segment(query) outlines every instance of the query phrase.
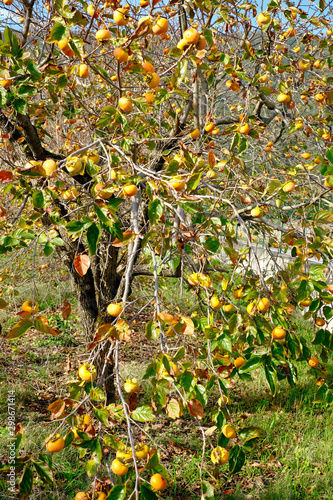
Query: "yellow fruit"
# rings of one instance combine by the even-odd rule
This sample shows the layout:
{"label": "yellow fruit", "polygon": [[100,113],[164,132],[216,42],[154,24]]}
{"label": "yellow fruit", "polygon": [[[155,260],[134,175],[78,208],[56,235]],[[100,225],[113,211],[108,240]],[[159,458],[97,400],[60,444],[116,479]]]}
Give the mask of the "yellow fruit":
{"label": "yellow fruit", "polygon": [[261,83],[266,83],[268,79],[268,75],[266,74],[263,75],[258,78],[258,81]]}
{"label": "yellow fruit", "polygon": [[229,458],[229,453],[225,448],[218,446],[214,448],[211,454],[211,461],[215,464],[220,464],[222,465],[228,462]]}
{"label": "yellow fruit", "polygon": [[182,180],[176,180],[178,179],[170,181],[170,186],[172,186],[175,191],[179,192],[185,189],[185,182]]}
{"label": "yellow fruit", "polygon": [[115,10],[113,14],[113,19],[115,23],[119,26],[123,26],[127,25],[129,21],[128,10],[123,8],[119,8]]}
{"label": "yellow fruit", "polygon": [[48,441],[46,445],[46,449],[51,453],[58,452],[62,450],[64,448],[65,442],[63,438],[60,434],[57,434],[53,436],[50,441]]}
{"label": "yellow fruit", "polygon": [[216,310],[220,309],[222,306],[222,304],[219,299],[217,295],[214,294],[211,298],[210,300],[210,304],[213,309]]}
{"label": "yellow fruit", "polygon": [[243,295],[243,288],[238,288],[240,289],[237,289],[232,292],[235,299],[240,299]]}
{"label": "yellow fruit", "polygon": [[44,175],[49,176],[55,171],[57,170],[57,164],[54,160],[50,159],[45,161],[42,166],[42,170]]}
{"label": "yellow fruit", "polygon": [[65,201],[71,201],[75,199],[79,194],[75,187],[70,187],[70,188],[64,191],[63,190],[62,196]]}
{"label": "yellow fruit", "polygon": [[228,439],[232,439],[236,437],[236,432],[234,427],[228,424],[227,424],[222,428],[222,432]]}
{"label": "yellow fruit", "polygon": [[226,87],[236,92],[240,90],[240,85],[232,80],[227,80],[226,83]]}
{"label": "yellow fruit", "polygon": [[325,325],[326,323],[326,321],[322,318],[316,318],[315,323],[317,326],[321,327]]}
{"label": "yellow fruit", "polygon": [[268,298],[264,297],[260,299],[258,303],[257,308],[260,312],[265,312],[269,309],[270,305],[270,300]]}
{"label": "yellow fruit", "polygon": [[124,391],[129,394],[135,393],[139,391],[139,385],[136,379],[135,378],[126,380],[124,386]]}
{"label": "yellow fruit", "polygon": [[95,380],[96,376],[96,370],[95,366],[88,363],[83,363],[79,368],[78,372],[78,376],[83,380],[87,382],[90,382]]}
{"label": "yellow fruit", "polygon": [[9,80],[2,80],[1,79],[0,84],[3,88],[8,88],[11,84],[12,82]]}
{"label": "yellow fruit", "polygon": [[167,32],[169,27],[169,23],[167,19],[163,18],[159,18],[161,19],[158,19],[155,25],[153,25],[152,30],[155,36],[156,35],[161,35]]}
{"label": "yellow fruit", "polygon": [[129,197],[133,196],[137,193],[138,189],[136,185],[130,185],[132,184],[123,186],[123,192],[125,196]]}
{"label": "yellow fruit", "polygon": [[246,360],[242,357],[238,357],[234,360],[234,364],[236,368],[239,368],[245,364]]}
{"label": "yellow fruit", "polygon": [[305,299],[299,303],[301,304],[301,305],[305,307],[308,307],[310,305],[311,301],[311,299]]}
{"label": "yellow fruit", "polygon": [[113,193],[104,189],[103,188],[105,184],[103,183],[98,183],[94,188],[94,194],[100,198],[105,199],[107,199],[113,196]]}
{"label": "yellow fruit", "polygon": [[261,209],[261,208],[257,206],[258,207],[253,208],[251,211],[251,216],[255,218],[259,218],[263,217],[264,213]]}
{"label": "yellow fruit", "polygon": [[319,362],[317,358],[315,357],[311,357],[308,361],[308,365],[313,368],[318,366]]}
{"label": "yellow fruit", "polygon": [[287,182],[283,187],[284,188],[282,188],[285,193],[289,193],[293,191],[295,189],[295,185],[294,183],[290,181],[291,182]]}
{"label": "yellow fruit", "polygon": [[250,127],[248,123],[241,125],[238,130],[242,134],[248,134],[250,130]]}
{"label": "yellow fruit", "polygon": [[22,306],[22,311],[28,312],[29,313],[36,314],[38,311],[38,307],[37,303],[32,301],[33,300],[27,300],[29,301],[25,301]]}
{"label": "yellow fruit", "polygon": [[325,99],[325,95],[323,93],[319,93],[315,95],[314,99],[318,102],[323,102]]}
{"label": "yellow fruit", "polygon": [[89,75],[89,67],[85,64],[81,64],[79,67],[79,74],[80,78],[84,79],[88,77]]}
{"label": "yellow fruit", "polygon": [[125,97],[121,97],[118,102],[118,105],[121,110],[125,112],[130,112],[133,108],[131,101],[127,98]]}
{"label": "yellow fruit", "polygon": [[299,69],[302,71],[307,71],[310,67],[310,62],[302,60],[299,63]]}
{"label": "yellow fruit", "polygon": [[278,95],[277,100],[281,103],[286,103],[290,102],[291,98],[290,95],[282,93]]}
{"label": "yellow fruit", "polygon": [[213,122],[209,122],[205,127],[205,131],[209,133],[210,132],[214,129],[215,126]]}
{"label": "yellow fruit", "polygon": [[225,313],[226,312],[228,313],[233,311],[234,310],[234,306],[231,304],[227,304],[223,305],[223,309]]}
{"label": "yellow fruit", "polygon": [[114,317],[118,317],[122,314],[123,310],[123,305],[119,303],[110,303],[107,307],[107,313]]}
{"label": "yellow fruit", "polygon": [[195,44],[198,42],[199,38],[199,34],[197,30],[193,28],[190,28],[186,30],[183,35],[183,39],[189,44]]}
{"label": "yellow fruit", "polygon": [[95,9],[94,5],[90,4],[87,8],[87,12],[91,17],[98,18],[98,14],[99,15],[97,11],[95,11]]}
{"label": "yellow fruit", "polygon": [[254,313],[254,308],[255,304],[256,303],[252,302],[251,303],[247,305],[246,310],[249,315],[253,315]]}
{"label": "yellow fruit", "polygon": [[128,53],[124,50],[118,47],[114,51],[114,55],[116,60],[121,63],[126,63],[128,60]]}
{"label": "yellow fruit", "polygon": [[145,459],[148,457],[149,451],[149,447],[146,445],[142,444],[138,446],[137,446],[135,450],[136,456],[141,459]]}
{"label": "yellow fruit", "polygon": [[302,152],[301,157],[305,159],[309,159],[311,156],[311,154],[309,153],[305,153],[307,152],[303,153]]}
{"label": "yellow fruit", "polygon": [[161,491],[165,489],[167,485],[167,481],[161,474],[157,473],[152,476],[151,475],[150,483],[153,490],[157,491]]}
{"label": "yellow fruit", "polygon": [[197,139],[200,135],[200,131],[197,129],[195,129],[189,134],[192,140],[193,140]]}
{"label": "yellow fruit", "polygon": [[126,462],[127,463],[130,461],[132,461],[132,452],[131,448],[127,448],[120,450],[122,449],[117,450],[116,454],[116,458],[117,458]]}
{"label": "yellow fruit", "polygon": [[112,461],[111,468],[115,475],[124,476],[128,471],[128,466],[124,464],[117,458]]}
{"label": "yellow fruit", "polygon": [[272,330],[272,336],[273,338],[278,340],[283,339],[286,335],[286,331],[280,326],[276,327]]}
{"label": "yellow fruit", "polygon": [[271,18],[270,14],[262,12],[256,17],[259,26],[261,27],[265,24],[267,24],[271,22]]}
{"label": "yellow fruit", "polygon": [[76,495],[74,500],[89,500],[89,499],[85,492],[78,492]]}

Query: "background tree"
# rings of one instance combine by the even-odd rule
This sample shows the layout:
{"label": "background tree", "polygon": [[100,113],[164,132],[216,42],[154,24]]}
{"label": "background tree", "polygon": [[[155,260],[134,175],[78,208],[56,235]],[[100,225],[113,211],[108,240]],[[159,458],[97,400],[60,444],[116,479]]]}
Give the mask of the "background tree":
{"label": "background tree", "polygon": [[[330,289],[326,283],[332,252],[331,213],[333,180],[332,119],[332,11],[322,2],[309,4],[306,10],[273,0],[261,14],[254,4],[237,2],[151,2],[143,0],[139,4],[54,2],[7,2],[8,22],[1,41],[1,177],[4,199],[12,202],[12,219],[4,222],[0,250],[4,254],[33,249],[67,266],[76,286],[82,326],[90,344],[86,362],[71,388],[70,397],[49,407],[55,416],[62,419],[61,427],[74,424],[67,413],[80,415],[88,399],[95,416],[103,425],[116,416],[127,421],[131,453],[124,463],[112,463],[112,471],[126,477],[111,498],[138,498],[140,487],[143,498],[152,498],[141,478],[140,455],[135,460],[133,421],[149,421],[161,410],[174,419],[189,411],[202,431],[201,419],[210,418],[222,433],[210,456],[215,464],[229,463],[230,473],[238,472],[245,460],[244,443],[260,436],[260,430],[240,430],[229,454],[229,440],[236,438],[236,430],[224,428],[230,418],[228,382],[234,376],[250,381],[250,371],[262,366],[272,394],[276,394],[278,378],[296,383],[296,362],[307,361],[321,380],[332,345],[331,335],[325,327],[332,315]],[[143,310],[155,305],[153,315],[145,326],[148,340],[160,340],[160,352],[146,370],[154,388],[153,407],[138,403],[133,395],[126,404],[120,381],[119,350],[130,334],[131,306],[139,300]],[[160,286],[161,277],[178,277],[180,302],[185,288],[194,292],[201,315],[171,314],[165,310]],[[7,335],[9,340],[18,338],[32,327],[43,333],[55,333],[37,314],[38,297],[33,289],[19,321]],[[104,467],[113,482],[109,464],[102,459],[101,439],[78,423],[81,432],[69,430],[62,445],[91,437],[88,447],[98,476]],[[314,343],[318,352],[313,353],[306,340],[293,331],[291,316],[297,306],[316,325]],[[150,294],[142,298],[131,293],[135,276],[150,276]],[[145,470],[167,477],[167,471],[158,463],[157,453],[150,452]],[[274,264],[273,273],[261,264],[257,243],[262,241]],[[322,383],[317,400],[333,401],[329,383]],[[283,269],[274,247],[294,258]],[[23,493],[32,473],[26,463],[21,486]],[[137,389],[135,381],[124,391],[135,394]],[[113,404],[120,399],[122,410]],[[15,34],[22,22],[22,34]],[[211,486],[203,481],[203,491]]]}

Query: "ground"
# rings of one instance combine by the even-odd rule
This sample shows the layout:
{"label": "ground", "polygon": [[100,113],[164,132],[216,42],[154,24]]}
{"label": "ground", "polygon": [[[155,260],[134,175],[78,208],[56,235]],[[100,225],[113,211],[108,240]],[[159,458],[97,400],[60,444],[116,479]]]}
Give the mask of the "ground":
{"label": "ground", "polygon": [[[299,382],[292,390],[285,382],[281,382],[277,396],[273,399],[260,372],[254,375],[255,381],[251,383],[232,381],[232,413],[238,425],[260,425],[266,434],[247,455],[247,461],[242,471],[233,477],[229,477],[227,466],[219,468],[219,482],[216,486],[215,499],[320,500],[333,499],[333,416],[330,408],[312,404],[317,387],[307,366],[299,367]],[[73,303],[73,315],[67,321],[61,317],[58,298],[50,299],[45,291],[40,309],[60,332],[57,338],[32,331],[17,341],[10,343],[4,339],[10,325],[15,324],[16,318],[2,311],[3,326],[0,377],[3,382],[0,397],[0,431],[1,459],[5,458],[8,433],[6,428],[7,410],[7,389],[14,389],[16,397],[16,423],[20,422],[26,434],[26,442],[21,453],[35,451],[56,426],[50,422],[50,412],[46,409],[52,401],[67,394],[67,381],[75,376],[77,367],[84,357],[85,344],[79,326],[73,295],[69,289],[65,298]],[[163,463],[171,476],[171,484],[162,496],[165,500],[200,499],[199,476],[202,442],[201,433],[188,415],[175,421],[162,415],[151,423],[143,424],[142,430],[136,428],[136,438],[146,440],[145,432],[149,433],[160,450]],[[37,482],[31,496],[33,500],[51,498],[55,500],[72,500],[77,491],[90,489],[91,481],[87,476],[84,464],[72,446],[53,457],[54,468],[57,488],[49,488]],[[151,312],[147,311],[138,316],[130,341],[122,346],[121,373],[123,379],[136,376],[146,392],[139,395],[140,400],[149,403],[149,380],[142,381],[147,361],[158,352],[159,342],[147,342],[142,323]],[[203,478],[211,482],[213,467],[209,459],[210,447],[207,448],[207,461],[203,471]],[[309,326],[296,317],[295,325],[303,335]],[[110,430],[125,438],[126,432],[125,424]],[[6,495],[7,487],[4,476],[0,477],[0,492]],[[210,436],[212,423],[204,422],[204,429]],[[216,430],[208,439],[215,443],[217,437]]]}

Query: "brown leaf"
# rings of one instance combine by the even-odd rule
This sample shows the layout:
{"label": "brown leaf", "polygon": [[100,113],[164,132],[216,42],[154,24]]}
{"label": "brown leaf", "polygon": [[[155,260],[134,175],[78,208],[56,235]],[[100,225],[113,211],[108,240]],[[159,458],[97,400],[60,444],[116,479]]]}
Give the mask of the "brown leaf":
{"label": "brown leaf", "polygon": [[182,317],[184,324],[182,328],[182,333],[186,335],[193,335],[195,329],[193,321],[188,317]]}
{"label": "brown leaf", "polygon": [[202,419],[203,417],[203,407],[201,403],[197,400],[195,399],[194,399],[187,401],[187,404],[189,412],[195,417],[199,419]]}
{"label": "brown leaf", "polygon": [[20,433],[22,433],[23,429],[22,424],[20,423],[18,423],[15,428],[15,435],[16,435]]}
{"label": "brown leaf", "polygon": [[74,265],[75,269],[80,276],[84,276],[87,272],[90,266],[90,259],[88,255],[84,254],[80,255],[77,255],[74,259]]}
{"label": "brown leaf", "polygon": [[128,245],[135,240],[136,236],[136,234],[132,231],[127,231],[123,233],[123,239],[121,242],[117,237],[115,240],[112,245],[112,246],[121,248]]}
{"label": "brown leaf", "polygon": [[68,301],[64,301],[64,302],[61,309],[61,314],[64,320],[67,320],[71,313],[71,305]]}
{"label": "brown leaf", "polygon": [[47,409],[53,414],[51,418],[55,419],[59,418],[62,414],[65,408],[65,401],[61,399],[59,399],[50,404]]}
{"label": "brown leaf", "polygon": [[13,179],[13,175],[12,171],[8,170],[1,170],[0,173],[0,182],[3,183],[11,181]]}
{"label": "brown leaf", "polygon": [[92,350],[97,344],[110,337],[110,336],[114,336],[116,332],[116,327],[109,323],[108,323],[99,327],[94,336],[93,340],[89,346],[88,351]]}

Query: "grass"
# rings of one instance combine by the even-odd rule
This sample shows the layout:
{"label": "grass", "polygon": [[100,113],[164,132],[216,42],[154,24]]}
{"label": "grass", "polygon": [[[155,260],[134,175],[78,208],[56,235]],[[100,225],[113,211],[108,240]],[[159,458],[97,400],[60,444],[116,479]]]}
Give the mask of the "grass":
{"label": "grass", "polygon": [[[312,403],[317,388],[307,366],[299,367],[299,379],[296,387],[291,388],[284,382],[280,382],[277,396],[272,398],[262,373],[258,371],[251,383],[236,381],[232,388],[232,414],[238,427],[253,425],[262,427],[266,434],[247,455],[247,461],[242,470],[233,477],[229,477],[226,466],[219,469],[219,474],[216,478],[215,500],[333,500],[333,416],[330,408]],[[53,327],[58,329],[60,333],[58,337],[30,334],[10,344],[4,341],[3,362],[0,371],[0,378],[4,381],[0,392],[0,456],[5,458],[8,433],[5,425],[7,418],[7,392],[9,388],[15,390],[17,423],[22,422],[26,435],[26,441],[22,453],[36,452],[42,445],[44,440],[56,427],[50,421],[47,406],[60,396],[68,394],[66,383],[71,376],[64,371],[69,359],[72,355],[72,366],[75,371],[76,361],[85,349],[75,314],[73,320],[63,320],[58,306],[65,299],[70,299],[75,312],[75,303],[71,290],[64,290],[54,297],[51,283],[41,279],[38,285],[40,311],[47,315]],[[189,416],[174,421],[161,416],[151,423],[142,424],[144,431],[150,434],[160,449],[162,462],[166,466],[171,478],[170,485],[161,498],[168,500],[200,500],[200,475],[202,440],[200,431]],[[52,457],[57,488],[44,486],[40,481],[36,483],[31,499],[72,500],[78,490],[89,490],[92,481],[86,474],[85,462],[72,446]],[[141,354],[144,336],[139,322],[132,343],[124,346],[121,363],[121,374],[124,379],[136,377],[141,382],[151,355],[159,351],[158,344],[143,344],[149,352],[149,357]],[[195,298],[189,293],[185,294],[183,304],[179,305],[174,282],[163,284],[162,292],[170,312],[192,310],[195,306]],[[212,480],[213,466],[209,461],[210,449],[208,445],[202,476],[204,480]],[[295,328],[305,336],[312,336],[308,323],[296,317]],[[5,332],[18,320],[13,315],[7,315],[2,311],[1,318]],[[27,286],[18,287],[17,305],[27,299]],[[144,401],[150,405],[151,388],[148,381],[142,381],[145,391]],[[4,476],[0,477],[0,497],[6,495],[7,487]],[[125,435],[125,426],[108,431]],[[216,444],[217,435],[216,430],[210,440]],[[212,427],[212,423],[203,421],[204,428]],[[331,362],[327,367],[332,377],[333,369]],[[143,433],[137,428],[137,438]],[[147,287],[143,281],[139,286]]]}

